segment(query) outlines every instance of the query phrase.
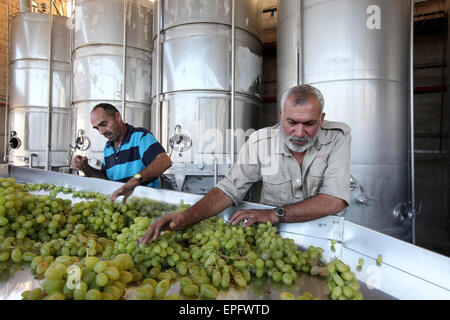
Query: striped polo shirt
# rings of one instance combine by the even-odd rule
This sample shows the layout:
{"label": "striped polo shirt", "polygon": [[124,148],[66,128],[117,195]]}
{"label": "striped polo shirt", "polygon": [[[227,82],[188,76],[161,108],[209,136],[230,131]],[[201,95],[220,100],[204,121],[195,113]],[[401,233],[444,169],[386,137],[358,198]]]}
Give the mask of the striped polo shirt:
{"label": "striped polo shirt", "polygon": [[[121,182],[127,182],[132,176],[141,171],[153,162],[154,159],[161,153],[165,152],[164,148],[160,144],[149,131],[143,128],[136,128],[126,123],[127,130],[122,142],[115,152],[113,142],[109,140],[105,145],[104,154],[101,170],[109,180]],[[156,188],[160,188],[160,182],[159,177],[154,180],[149,182],[146,186]]]}

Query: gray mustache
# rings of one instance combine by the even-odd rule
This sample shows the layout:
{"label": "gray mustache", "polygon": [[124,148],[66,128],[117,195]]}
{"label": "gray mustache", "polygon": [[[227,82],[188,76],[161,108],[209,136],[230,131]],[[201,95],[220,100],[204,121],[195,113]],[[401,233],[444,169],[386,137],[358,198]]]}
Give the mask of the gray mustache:
{"label": "gray mustache", "polygon": [[294,142],[303,143],[307,143],[309,142],[309,138],[305,137],[301,137],[291,136],[293,137],[289,137],[289,141]]}

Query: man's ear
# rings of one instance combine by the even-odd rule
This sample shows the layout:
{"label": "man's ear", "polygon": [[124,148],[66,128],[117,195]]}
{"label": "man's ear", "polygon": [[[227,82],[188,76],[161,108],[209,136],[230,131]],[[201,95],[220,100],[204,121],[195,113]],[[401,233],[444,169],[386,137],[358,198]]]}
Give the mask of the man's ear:
{"label": "man's ear", "polygon": [[322,127],[324,121],[325,115],[324,111],[321,116],[321,122],[320,120],[321,125],[320,126]]}
{"label": "man's ear", "polygon": [[116,121],[120,121],[121,119],[121,114],[118,112],[116,112],[115,115],[115,119]]}

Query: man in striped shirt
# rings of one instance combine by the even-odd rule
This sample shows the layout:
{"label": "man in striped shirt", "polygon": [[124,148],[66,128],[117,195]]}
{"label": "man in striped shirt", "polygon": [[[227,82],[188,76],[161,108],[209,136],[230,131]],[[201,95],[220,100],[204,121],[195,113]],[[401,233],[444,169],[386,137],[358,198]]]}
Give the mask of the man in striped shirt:
{"label": "man in striped shirt", "polygon": [[101,178],[126,183],[112,194],[111,201],[113,201],[120,196],[124,196],[123,200],[124,204],[136,187],[140,185],[156,188],[160,188],[160,183],[159,178],[162,173],[171,167],[172,163],[161,144],[157,141],[149,131],[143,128],[136,128],[124,122],[120,114],[116,108],[109,104],[104,103],[96,105],[91,112],[90,120],[93,127],[108,140],[105,146],[104,152],[104,156],[100,170],[94,168],[89,165],[87,157],[78,155],[73,158],[71,168],[82,171],[86,176]]}

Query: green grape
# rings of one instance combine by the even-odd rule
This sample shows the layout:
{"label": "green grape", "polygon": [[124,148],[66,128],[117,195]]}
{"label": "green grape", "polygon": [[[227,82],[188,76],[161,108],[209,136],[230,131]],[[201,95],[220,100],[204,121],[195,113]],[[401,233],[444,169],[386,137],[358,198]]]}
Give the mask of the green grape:
{"label": "green grape", "polygon": [[12,250],[10,258],[15,262],[21,262],[22,260],[22,254],[20,250],[21,249],[16,248]]}
{"label": "green grape", "polygon": [[120,277],[120,272],[117,268],[112,266],[108,266],[105,270],[104,272],[108,277],[109,279],[114,280],[118,280]]}
{"label": "green grape", "polygon": [[37,288],[30,290],[27,295],[25,299],[26,300],[38,300],[42,298],[44,294],[44,293],[41,288]]}
{"label": "green grape", "polygon": [[288,292],[283,292],[280,294],[280,298],[283,300],[294,300],[296,299],[294,295],[292,293]]}
{"label": "green grape", "polygon": [[381,266],[381,264],[383,260],[382,255],[378,255],[376,262],[377,265],[380,266]]}
{"label": "green grape", "polygon": [[43,275],[49,266],[49,263],[44,261],[44,262],[39,263],[36,267],[36,274],[41,275]]}
{"label": "green grape", "polygon": [[155,288],[155,293],[154,291],[155,299],[160,300],[164,299],[166,294],[169,289],[170,285],[170,281],[166,279],[164,279],[159,282]]}
{"label": "green grape", "polygon": [[198,285],[194,284],[189,284],[182,287],[182,293],[188,296],[197,296],[200,290]]}
{"label": "green grape", "polygon": [[108,293],[112,295],[113,300],[119,300],[122,295],[122,294],[121,290],[117,287],[112,285],[107,285],[103,290],[103,291]]}
{"label": "green grape", "polygon": [[124,283],[128,283],[132,281],[133,281],[133,276],[130,272],[121,270],[120,273],[119,281],[123,282]]}
{"label": "green grape", "polygon": [[87,291],[84,297],[84,300],[100,300],[102,299],[102,295],[100,291],[97,289],[89,289],[91,290]]}
{"label": "green grape", "polygon": [[[233,279],[237,286],[238,285],[240,287],[245,287],[247,286],[247,282],[246,280],[240,272],[235,272]],[[280,278],[281,280],[281,275]]]}
{"label": "green grape", "polygon": [[207,284],[203,284],[202,286],[201,284],[200,290],[201,296],[208,299],[216,299],[218,292],[216,288],[211,285]]}
{"label": "green grape", "polygon": [[342,278],[337,274],[333,274],[332,278],[337,285],[341,287],[344,285],[344,282]]}
{"label": "green grape", "polygon": [[272,280],[276,282],[280,282],[282,280],[282,276],[281,272],[277,271],[273,272],[272,276]]}
{"label": "green grape", "polygon": [[102,273],[98,273],[95,278],[95,282],[98,286],[103,287],[107,285],[109,280],[107,275],[105,273],[101,272]]}
{"label": "green grape", "polygon": [[46,280],[43,284],[44,291],[48,294],[50,294],[54,292],[62,292],[63,288],[64,288],[65,282],[62,280]]}
{"label": "green grape", "polygon": [[95,265],[93,269],[97,274],[100,273],[104,272],[108,266],[108,265],[106,261],[98,261]]}
{"label": "green grape", "polygon": [[144,287],[137,288],[135,292],[136,298],[139,300],[150,300],[152,299],[154,290],[152,286],[142,286]]}
{"label": "green grape", "polygon": [[44,300],[65,300],[65,299],[64,295],[60,292],[56,292],[58,291],[54,292],[53,292],[44,297]]}
{"label": "green grape", "polygon": [[282,276],[282,282],[286,285],[291,285],[293,281],[293,280],[290,274],[286,273],[285,272]]}
{"label": "green grape", "polygon": [[0,227],[2,227],[6,226],[9,222],[7,218],[3,216],[0,216]]}

